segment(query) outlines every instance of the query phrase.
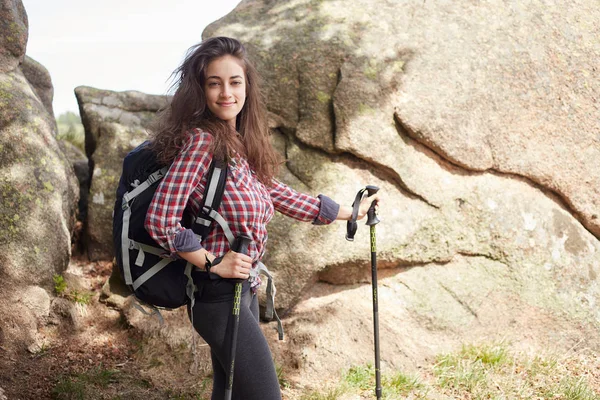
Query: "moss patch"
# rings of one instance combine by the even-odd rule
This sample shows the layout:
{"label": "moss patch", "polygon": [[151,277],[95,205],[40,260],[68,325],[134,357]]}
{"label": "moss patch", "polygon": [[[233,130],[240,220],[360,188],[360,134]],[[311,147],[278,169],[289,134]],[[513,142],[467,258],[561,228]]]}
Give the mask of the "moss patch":
{"label": "moss patch", "polygon": [[331,97],[326,93],[322,91],[318,91],[317,94],[317,98],[319,102],[324,103],[329,103],[329,102],[331,99]]}
{"label": "moss patch", "polygon": [[24,218],[22,217],[29,211],[31,202],[33,197],[28,191],[22,192],[11,182],[4,179],[0,179],[0,244],[4,244],[13,241],[17,236],[22,228]]}

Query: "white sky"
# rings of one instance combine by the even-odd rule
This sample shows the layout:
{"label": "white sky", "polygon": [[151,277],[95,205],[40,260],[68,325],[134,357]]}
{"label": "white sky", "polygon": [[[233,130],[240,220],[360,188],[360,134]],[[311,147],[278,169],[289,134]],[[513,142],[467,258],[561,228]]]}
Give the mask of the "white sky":
{"label": "white sky", "polygon": [[56,116],[68,111],[79,112],[73,89],[80,85],[119,91],[126,90],[137,90],[151,94],[165,94],[168,88],[170,75],[179,65],[189,47],[201,41],[201,34],[206,26],[227,14],[239,4],[240,0],[106,0],[99,1],[82,0],[22,0],[29,18],[29,37],[26,54],[42,64],[49,70],[54,86],[54,111]]}

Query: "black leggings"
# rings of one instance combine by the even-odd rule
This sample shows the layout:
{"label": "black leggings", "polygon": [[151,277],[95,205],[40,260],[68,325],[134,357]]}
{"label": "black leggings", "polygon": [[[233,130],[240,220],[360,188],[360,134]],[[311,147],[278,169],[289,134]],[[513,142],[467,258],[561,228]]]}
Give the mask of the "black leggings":
{"label": "black leggings", "polygon": [[[245,282],[241,302],[232,396],[232,400],[281,400],[281,393],[270,349],[259,325],[259,310],[257,298]],[[229,369],[232,328],[233,319],[232,308],[234,284],[225,280],[215,281],[194,279],[198,288],[195,305],[193,309],[193,320],[194,328],[210,346],[213,370],[213,385],[212,400],[220,400],[224,398],[227,376]]]}

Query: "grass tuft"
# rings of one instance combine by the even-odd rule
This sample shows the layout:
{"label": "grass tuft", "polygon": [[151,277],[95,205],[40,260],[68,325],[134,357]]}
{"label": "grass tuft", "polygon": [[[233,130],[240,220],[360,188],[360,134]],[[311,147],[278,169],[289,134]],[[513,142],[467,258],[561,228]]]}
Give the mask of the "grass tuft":
{"label": "grass tuft", "polygon": [[569,377],[565,379],[559,384],[557,392],[559,393],[559,398],[563,398],[566,400],[596,400],[600,399],[599,393],[594,393],[587,383],[585,379],[582,377],[578,379],[574,379]]}
{"label": "grass tuft", "polygon": [[58,382],[53,389],[51,393],[52,399],[57,400],[83,400],[85,395],[85,383],[72,379],[68,377],[61,377]]}
{"label": "grass tuft", "polygon": [[374,368],[370,363],[366,366],[354,366],[349,369],[344,375],[343,380],[351,387],[363,390],[366,390],[374,387],[375,381],[375,372]]}
{"label": "grass tuft", "polygon": [[338,400],[342,396],[348,392],[347,386],[341,385],[331,388],[326,388],[324,393],[318,390],[312,391],[307,394],[303,395],[299,400]]}
{"label": "grass tuft", "polygon": [[277,376],[280,387],[281,388],[289,388],[291,385],[288,379],[286,378],[284,369],[274,361]]}
{"label": "grass tuft", "polygon": [[385,393],[390,395],[405,396],[413,392],[417,392],[424,388],[424,386],[421,381],[418,377],[406,375],[400,372],[398,372],[390,377],[384,377],[383,382],[383,386]]}
{"label": "grass tuft", "polygon": [[58,274],[53,274],[54,288],[55,292],[58,296],[62,296],[65,292],[67,288],[67,285],[65,281],[63,276]]}
{"label": "grass tuft", "polygon": [[119,375],[119,371],[104,368],[100,366],[89,371],[70,376],[61,376],[51,393],[53,399],[58,400],[82,400],[90,397],[90,392],[99,389],[104,389],[114,382],[118,381]]}
{"label": "grass tuft", "polygon": [[68,287],[66,282],[63,276],[58,274],[54,274],[53,277],[54,285],[54,289],[57,296],[65,298],[70,300],[78,304],[86,305],[90,303],[93,294],[89,292],[81,292],[76,290],[72,290]]}

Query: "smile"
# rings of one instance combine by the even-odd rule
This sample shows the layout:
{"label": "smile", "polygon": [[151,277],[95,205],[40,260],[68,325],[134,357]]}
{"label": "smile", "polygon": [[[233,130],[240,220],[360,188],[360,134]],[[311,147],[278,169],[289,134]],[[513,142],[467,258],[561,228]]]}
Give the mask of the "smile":
{"label": "smile", "polygon": [[233,102],[228,102],[230,103],[217,103],[219,106],[224,107],[230,107],[235,105],[237,103]]}

